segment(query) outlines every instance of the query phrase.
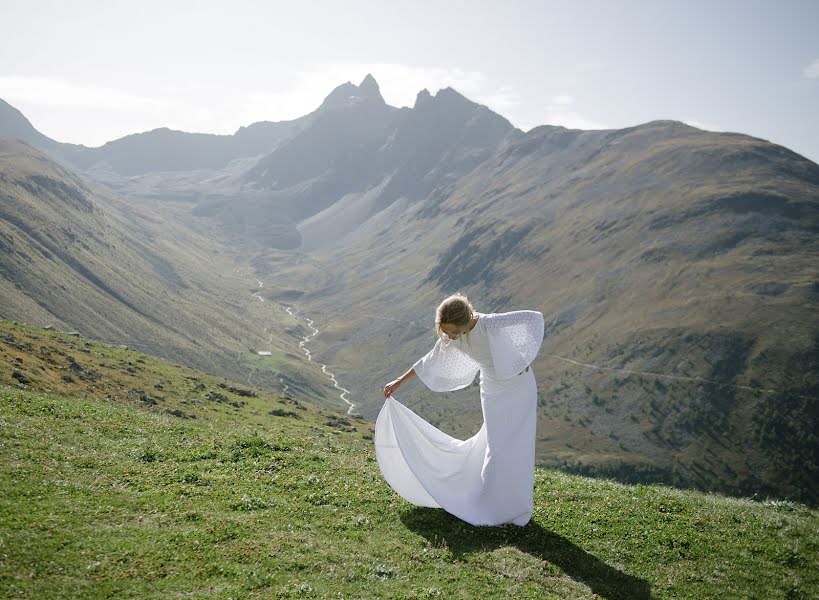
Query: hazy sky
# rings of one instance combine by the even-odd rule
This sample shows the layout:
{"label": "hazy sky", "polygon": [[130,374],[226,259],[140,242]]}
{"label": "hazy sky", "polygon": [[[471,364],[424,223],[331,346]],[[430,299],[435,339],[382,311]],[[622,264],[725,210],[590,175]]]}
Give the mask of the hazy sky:
{"label": "hazy sky", "polygon": [[255,121],[292,119],[314,110],[334,87],[349,80],[357,84],[370,72],[376,77],[386,101],[395,106],[413,105],[418,90],[451,86],[473,100],[488,105],[524,131],[544,123],[584,129],[625,127],[657,119],[676,119],[707,129],[743,132],[779,143],[819,162],[819,0],[551,1],[412,1],[366,0],[282,2],[240,1],[155,2],[0,0],[0,97],[21,110],[41,132],[60,141],[97,145],[127,134],[164,126],[187,131],[230,133]]}

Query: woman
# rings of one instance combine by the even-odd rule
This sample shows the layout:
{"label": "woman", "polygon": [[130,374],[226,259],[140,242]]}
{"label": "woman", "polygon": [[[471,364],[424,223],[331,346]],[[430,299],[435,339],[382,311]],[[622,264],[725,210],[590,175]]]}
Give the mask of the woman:
{"label": "woman", "polygon": [[[531,517],[532,509],[536,416],[536,385],[531,363],[540,348],[544,329],[543,314],[533,311],[487,314],[477,313],[464,295],[456,294],[444,300],[437,309],[436,328],[439,338],[431,351],[419,360],[404,374],[384,387],[385,403],[376,422],[375,444],[378,462],[384,478],[399,495],[417,506],[440,507],[472,525],[527,524]],[[402,384],[416,375],[433,391],[450,391],[467,387],[479,371],[480,375],[480,394],[484,423],[475,435],[464,441],[453,438],[434,427],[391,397]]]}

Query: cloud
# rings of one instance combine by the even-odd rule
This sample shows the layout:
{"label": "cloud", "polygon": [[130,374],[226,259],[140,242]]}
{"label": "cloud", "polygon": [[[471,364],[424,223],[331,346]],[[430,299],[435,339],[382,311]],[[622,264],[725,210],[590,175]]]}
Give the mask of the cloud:
{"label": "cloud", "polygon": [[703,121],[696,117],[690,117],[682,120],[682,122],[693,127],[704,130],[708,131],[717,132],[726,131],[725,128],[715,124]]}
{"label": "cloud", "polygon": [[812,79],[819,79],[819,58],[817,58],[803,70],[803,78]]}
{"label": "cloud", "polygon": [[510,116],[506,113],[521,104],[521,98],[511,85],[503,85],[496,91],[483,94],[475,97],[473,100],[488,107],[494,111],[506,117]]}
{"label": "cloud", "polygon": [[564,95],[559,95],[561,96],[556,96],[552,98],[550,106],[557,107],[569,106],[573,104],[574,100],[572,96]]}
{"label": "cloud", "polygon": [[581,129],[585,130],[604,129],[608,128],[606,125],[586,117],[580,114],[573,109],[575,101],[573,97],[568,95],[559,95],[552,98],[546,108],[546,113],[543,121],[547,124],[561,126],[571,129]]}
{"label": "cloud", "polygon": [[109,87],[83,85],[52,77],[12,76],[0,76],[0,97],[9,101],[51,107],[66,107],[120,111],[157,111],[169,108],[170,102],[166,99],[144,97],[125,91]]}

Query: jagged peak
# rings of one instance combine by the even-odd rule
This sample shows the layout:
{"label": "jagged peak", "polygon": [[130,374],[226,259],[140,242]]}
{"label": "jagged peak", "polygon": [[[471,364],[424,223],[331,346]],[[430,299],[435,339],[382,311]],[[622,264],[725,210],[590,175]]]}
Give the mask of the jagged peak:
{"label": "jagged peak", "polygon": [[418,92],[416,97],[415,106],[416,108],[421,104],[431,99],[431,95],[428,89],[425,88]]}
{"label": "jagged peak", "polygon": [[469,101],[471,103],[468,99],[459,92],[450,86],[446,86],[448,87],[441,88],[437,93],[435,97],[448,98],[458,98]]}
{"label": "jagged peak", "polygon": [[473,108],[480,106],[463,95],[451,87],[446,87],[438,90],[435,95],[430,94],[428,89],[421,90],[417,95],[415,105],[416,107],[427,102],[442,103],[453,105],[459,104],[464,106]]}
{"label": "jagged peak", "polygon": [[325,99],[320,107],[323,109],[337,109],[360,104],[364,102],[375,102],[379,104],[386,104],[381,94],[379,86],[374,77],[369,73],[362,81],[358,87],[349,81],[336,87]]}
{"label": "jagged peak", "polygon": [[371,97],[376,95],[380,96],[380,89],[378,84],[372,74],[367,74],[358,87],[359,91],[366,95]]}

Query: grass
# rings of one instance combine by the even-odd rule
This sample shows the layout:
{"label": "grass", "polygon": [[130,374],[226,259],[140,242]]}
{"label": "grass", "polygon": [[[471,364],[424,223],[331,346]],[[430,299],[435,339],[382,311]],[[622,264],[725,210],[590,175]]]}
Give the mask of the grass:
{"label": "grass", "polygon": [[[534,517],[527,527],[474,528],[440,510],[416,508],[397,497],[379,476],[368,425],[352,419],[352,433],[327,424],[328,414],[272,396],[240,397],[248,402],[238,408],[224,402],[183,405],[198,418],[176,416],[164,407],[95,392],[92,381],[70,395],[21,388],[3,369],[0,403],[0,597],[9,598],[607,598],[813,598],[819,591],[819,512],[789,501],[756,502],[654,486],[632,486],[537,469]],[[164,382],[182,395],[191,384],[218,385],[219,380],[133,353],[147,389],[155,370],[161,367]],[[106,364],[125,350],[92,346],[87,358],[104,351]],[[84,343],[42,335],[42,344]],[[299,414],[301,418],[270,415],[274,412]]]}
{"label": "grass", "polygon": [[[319,425],[338,413],[330,411],[325,415],[312,405],[303,403],[298,399],[268,393],[246,382],[235,383],[227,379],[180,366],[134,350],[111,346],[83,338],[69,336],[55,331],[44,330],[0,320],[0,380],[14,383],[18,388],[73,397],[92,396],[191,419],[204,418],[215,424],[239,422],[264,426],[269,424],[268,414],[271,409],[295,410],[313,425]],[[254,365],[257,370],[250,383],[259,385],[259,380],[276,376],[275,368],[267,366],[266,359],[246,352],[247,365]],[[295,394],[301,392],[300,399],[311,399],[313,391],[308,380],[296,381],[283,372]],[[358,418],[354,425],[366,433],[371,432],[371,426]]]}

